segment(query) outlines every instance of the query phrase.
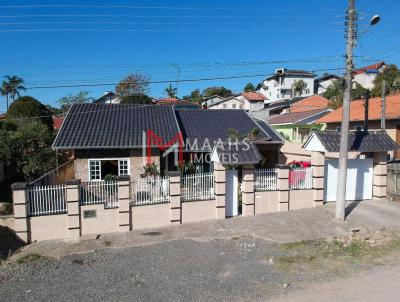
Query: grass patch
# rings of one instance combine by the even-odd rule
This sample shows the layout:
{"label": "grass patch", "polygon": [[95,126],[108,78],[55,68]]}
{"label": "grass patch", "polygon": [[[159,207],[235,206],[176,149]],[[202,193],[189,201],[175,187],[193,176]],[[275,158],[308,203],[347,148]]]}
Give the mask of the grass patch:
{"label": "grass patch", "polygon": [[30,254],[28,254],[17,259],[16,262],[19,264],[28,264],[30,263],[40,261],[38,260],[42,260],[46,257],[44,257],[38,254],[34,253]]}
{"label": "grass patch", "polygon": [[277,257],[273,260],[279,269],[286,270],[297,269],[300,267],[321,270],[327,269],[334,270],[340,267],[352,266],[350,264],[359,264],[363,265],[380,264],[385,262],[385,257],[390,255],[400,250],[400,238],[398,234],[394,233],[385,233],[382,237],[381,233],[377,238],[374,234],[371,240],[366,240],[357,237],[353,239],[341,241],[337,240],[311,240],[289,243],[285,243],[280,245],[282,256]]}

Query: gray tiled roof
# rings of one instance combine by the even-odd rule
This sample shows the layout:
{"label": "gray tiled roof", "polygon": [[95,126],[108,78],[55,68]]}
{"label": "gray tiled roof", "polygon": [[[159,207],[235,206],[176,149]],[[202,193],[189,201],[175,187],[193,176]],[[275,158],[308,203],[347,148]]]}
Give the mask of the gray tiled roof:
{"label": "gray tiled roof", "polygon": [[[391,151],[397,149],[398,145],[392,140],[386,132],[379,131],[375,132],[370,132],[366,133],[361,131],[350,131],[349,136],[348,151],[369,152],[376,152]],[[327,152],[339,152],[340,146],[340,132],[334,131],[328,131],[324,132],[315,132],[315,134],[319,139],[325,148]]]}
{"label": "gray tiled roof", "polygon": [[[242,110],[227,109],[225,110],[191,110],[186,111],[176,110],[177,116],[185,141],[192,143],[196,140],[200,152],[200,148],[205,146],[204,142],[208,141],[210,144],[217,140],[226,141],[229,139],[229,129],[235,129],[242,137],[246,137],[252,129],[257,128],[260,130],[258,138],[260,140],[271,140],[270,136],[262,130],[254,120],[248,116],[248,114]],[[207,148],[203,151],[212,151]]]}
{"label": "gray tiled roof", "polygon": [[285,143],[284,142],[283,138],[271,127],[264,121],[257,119],[256,121],[259,126],[269,135],[271,139],[270,142],[281,144]]}
{"label": "gray tiled roof", "polygon": [[279,114],[271,116],[268,119],[268,123],[272,125],[287,124],[303,124],[312,123],[312,122],[317,120],[321,117],[325,115],[329,112],[329,110],[324,108],[325,109],[321,109],[306,111],[298,112],[283,114]]}
{"label": "gray tiled roof", "polygon": [[79,104],[72,106],[65,120],[53,145],[57,149],[119,148],[127,148],[142,147],[142,142],[143,132],[151,129],[166,142],[172,139],[179,131],[173,109],[171,106],[135,105],[86,104]]}
{"label": "gray tiled roof", "polygon": [[257,148],[252,142],[247,144],[243,143],[233,144],[225,143],[223,144],[216,144],[215,150],[218,156],[219,160],[221,164],[235,165],[252,164],[256,164],[258,163],[263,159]]}
{"label": "gray tiled roof", "polygon": [[[252,129],[259,128],[258,143],[281,143],[282,141],[268,125],[255,122],[244,110],[208,110],[196,109],[190,110],[178,109],[174,110],[172,106],[145,105],[91,104],[79,104],[72,106],[59,132],[53,145],[54,149],[87,149],[100,148],[104,149],[115,148],[121,149],[126,148],[142,148],[143,133],[150,129],[163,139],[165,143],[169,141],[182,131],[184,140],[193,143],[197,138],[199,148],[195,151],[211,151],[215,141],[225,141],[229,139],[229,129],[234,129],[243,137],[247,136]],[[203,148],[206,138],[210,144]]]}

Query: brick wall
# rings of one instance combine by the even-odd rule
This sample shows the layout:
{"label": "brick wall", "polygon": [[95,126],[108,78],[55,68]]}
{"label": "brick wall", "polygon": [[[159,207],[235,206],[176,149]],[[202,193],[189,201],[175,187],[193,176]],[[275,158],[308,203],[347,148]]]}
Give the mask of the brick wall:
{"label": "brick wall", "polygon": [[[131,179],[135,179],[139,177],[144,171],[143,167],[146,162],[146,158],[143,158],[142,150],[111,150],[79,150],[75,151],[74,169],[75,179],[79,179],[84,182],[89,181],[88,176],[88,160],[91,159],[119,158],[130,158],[130,171]],[[152,160],[160,169],[160,154],[159,150],[152,150]]]}

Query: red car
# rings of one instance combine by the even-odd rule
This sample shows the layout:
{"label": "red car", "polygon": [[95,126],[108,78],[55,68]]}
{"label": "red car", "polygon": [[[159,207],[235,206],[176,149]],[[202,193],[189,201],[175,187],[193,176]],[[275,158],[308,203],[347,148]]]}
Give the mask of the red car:
{"label": "red car", "polygon": [[288,165],[290,169],[289,172],[289,186],[297,186],[304,182],[306,179],[306,170],[301,169],[303,168],[307,168],[311,167],[311,163],[310,162],[300,161],[293,161],[288,164]]}

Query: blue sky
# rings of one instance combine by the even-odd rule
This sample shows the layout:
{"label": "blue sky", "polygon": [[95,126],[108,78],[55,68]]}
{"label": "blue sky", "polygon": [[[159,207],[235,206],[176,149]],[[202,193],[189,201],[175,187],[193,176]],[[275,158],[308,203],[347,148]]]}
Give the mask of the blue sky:
{"label": "blue sky", "polygon": [[[29,89],[26,93],[47,104],[56,105],[59,98],[67,94],[88,90],[93,97],[101,96],[105,90],[114,90],[114,84],[129,73],[140,73],[148,75],[152,81],[176,80],[179,66],[181,79],[193,79],[238,76],[255,76],[241,79],[186,82],[179,84],[178,96],[189,94],[192,89],[223,85],[239,93],[247,82],[256,83],[279,67],[313,70],[320,74],[326,72],[341,73],[344,65],[344,16],[347,5],[347,0],[268,1],[256,0],[240,1],[194,0],[158,1],[54,1],[0,1],[0,33],[2,44],[0,48],[0,76],[15,74],[24,78],[28,87],[107,83],[111,85],[94,87],[72,87],[45,89]],[[360,12],[358,45],[355,52],[357,66],[367,65],[379,59],[395,63],[399,60],[399,48],[400,22],[396,14],[400,9],[400,3],[396,0],[355,1]],[[151,84],[151,96],[164,97],[163,90],[169,83]],[[382,19],[380,24],[373,28],[368,27],[368,19],[375,13],[380,14]],[[5,110],[5,101],[0,102],[0,112]]]}

